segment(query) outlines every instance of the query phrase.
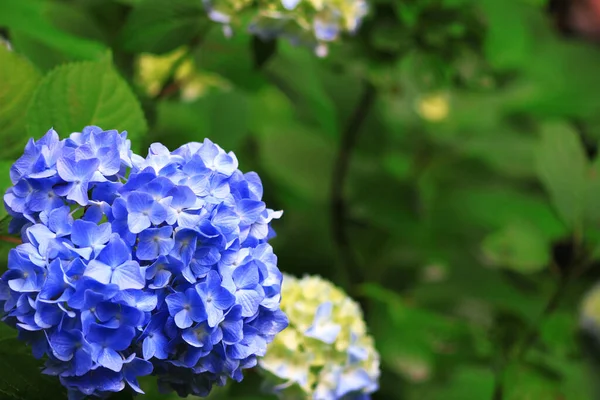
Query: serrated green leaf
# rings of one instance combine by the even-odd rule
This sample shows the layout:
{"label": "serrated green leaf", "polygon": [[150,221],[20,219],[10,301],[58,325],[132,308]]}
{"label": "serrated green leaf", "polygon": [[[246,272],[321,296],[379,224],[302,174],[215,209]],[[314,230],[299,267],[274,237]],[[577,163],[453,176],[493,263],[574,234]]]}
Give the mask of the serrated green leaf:
{"label": "serrated green leaf", "polygon": [[39,0],[3,0],[0,4],[0,26],[6,27],[12,30],[25,33],[29,37],[34,38],[45,44],[77,59],[97,59],[106,51],[106,47],[102,44],[98,42],[69,34],[53,25],[45,15],[49,8],[56,6],[51,3]]}
{"label": "serrated green leaf", "polygon": [[66,399],[66,391],[60,384],[58,378],[42,374],[40,362],[31,356],[31,349],[25,346],[25,344],[16,339],[9,338],[9,339],[0,340],[0,398],[7,400],[39,400]]}
{"label": "serrated green leaf", "polygon": [[536,162],[539,179],[541,180],[550,196],[553,204],[558,213],[566,224],[573,229],[577,230],[581,228],[586,196],[586,177],[588,173],[588,162],[582,145],[577,134],[568,125],[555,123],[545,125],[542,130],[541,139],[536,152]]}
{"label": "serrated green leaf", "polygon": [[207,21],[205,16],[206,14],[201,1],[193,0],[171,0],[167,2],[160,0],[144,0],[138,3],[129,16],[120,34],[123,48],[131,52],[165,53],[187,43],[205,29]]}
{"label": "serrated green leaf", "polygon": [[146,121],[140,105],[130,88],[114,69],[108,57],[102,61],[67,64],[57,68],[44,77],[35,94],[27,115],[27,128],[30,136],[39,137],[52,127],[63,137],[73,132],[80,132],[85,126],[96,125],[106,129],[126,130],[134,148],[140,146],[142,137],[147,129]]}
{"label": "serrated green leaf", "polygon": [[[30,63],[15,53],[0,45],[0,137],[2,141],[0,148],[0,158],[15,158],[21,153],[27,140],[26,131],[26,114],[27,108],[33,96],[36,86],[40,79],[40,75]],[[0,176],[0,185],[4,185],[4,179]],[[7,172],[2,169],[2,173]]]}
{"label": "serrated green leaf", "polygon": [[[91,12],[87,12],[82,4],[51,2],[38,3],[41,8],[40,17],[49,24],[67,34],[85,40],[96,41],[99,45],[107,40],[106,36],[93,17]],[[71,54],[69,46],[65,49],[53,45],[26,30],[19,30],[11,29],[10,34],[10,40],[17,52],[24,55],[41,70],[48,71],[62,63],[100,57],[105,50],[98,52],[97,57],[84,57]]]}

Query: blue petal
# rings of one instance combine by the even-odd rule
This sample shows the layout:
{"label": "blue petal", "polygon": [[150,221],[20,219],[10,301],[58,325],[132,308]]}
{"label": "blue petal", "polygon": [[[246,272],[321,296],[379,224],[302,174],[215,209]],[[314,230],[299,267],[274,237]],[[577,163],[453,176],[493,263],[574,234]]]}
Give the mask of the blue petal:
{"label": "blue petal", "polygon": [[77,337],[71,333],[65,331],[61,331],[56,333],[50,337],[50,345],[53,353],[55,357],[62,361],[68,361],[72,359],[74,355],[76,344]]}
{"label": "blue petal", "polygon": [[328,321],[331,317],[333,309],[333,304],[329,301],[328,301],[319,305],[315,313],[314,321],[315,323]]}
{"label": "blue petal", "polygon": [[149,228],[151,225],[150,217],[146,214],[139,212],[131,212],[127,217],[127,224],[130,231],[135,234],[142,232],[145,229]]}
{"label": "blue petal", "polygon": [[160,224],[165,221],[168,215],[167,208],[161,204],[157,202],[155,202],[152,206],[150,210],[150,219],[152,223],[156,225]]}
{"label": "blue petal", "polygon": [[305,335],[319,340],[325,343],[330,344],[334,343],[341,329],[340,325],[328,322],[321,324],[317,325],[313,325],[306,330]]}
{"label": "blue petal", "polygon": [[206,307],[208,325],[211,327],[215,327],[217,324],[223,320],[223,311],[220,310],[216,308],[211,304]]}
{"label": "blue petal", "polygon": [[74,361],[75,371],[76,376],[81,376],[88,372],[92,367],[93,363],[92,356],[91,352],[85,347],[80,347],[75,353]]}
{"label": "blue petal", "polygon": [[225,310],[232,306],[235,302],[235,296],[226,289],[221,287],[220,287],[215,291],[213,299],[214,306],[222,310]]}
{"label": "blue petal", "polygon": [[339,399],[350,393],[359,391],[372,385],[374,381],[364,369],[360,368],[346,372],[342,373],[338,385],[336,389],[336,395]]}
{"label": "blue petal", "polygon": [[237,303],[242,306],[242,317],[248,317],[253,316],[257,311],[260,303],[264,298],[264,294],[256,291],[257,290],[238,290],[236,294]]}
{"label": "blue petal", "polygon": [[259,277],[258,268],[255,262],[249,262],[239,267],[234,270],[232,276],[237,288],[252,288],[259,284]]}
{"label": "blue petal", "polygon": [[223,339],[224,343],[229,344],[234,344],[242,340],[243,336],[243,320],[231,321],[224,320],[220,325],[223,333]]}
{"label": "blue petal", "polygon": [[257,221],[263,211],[265,210],[266,206],[264,202],[260,201],[252,200],[248,199],[244,199],[236,204],[238,213],[241,218],[241,223],[245,225],[249,225]]}
{"label": "blue petal", "polygon": [[169,253],[173,247],[174,243],[173,239],[171,237],[173,230],[171,226],[166,226],[166,227],[147,229],[140,233],[139,238],[138,247],[136,251],[136,256],[141,260],[154,260],[160,255],[165,255]]}
{"label": "blue petal", "polygon": [[113,271],[111,267],[97,260],[91,260],[85,270],[84,275],[85,276],[92,278],[101,283],[106,284],[111,283],[111,278],[113,274]]}
{"label": "blue petal", "polygon": [[63,299],[62,297],[65,291],[69,286],[66,282],[60,259],[56,259],[50,264],[46,281],[41,290],[38,299],[46,301],[65,301],[68,299]]}
{"label": "blue petal", "polygon": [[119,235],[113,234],[113,235],[109,242],[100,252],[96,257],[96,261],[97,260],[113,268],[114,268],[131,259],[131,253],[130,249],[124,241],[117,236]]}
{"label": "blue petal", "polygon": [[280,0],[282,1],[282,5],[288,10],[293,10],[299,4],[300,0]]}
{"label": "blue petal", "polygon": [[190,229],[181,229],[176,232],[175,237],[175,244],[172,250],[172,255],[176,258],[180,259],[186,267],[189,264],[196,250],[196,246],[198,235],[194,230]]}
{"label": "blue petal", "polygon": [[149,285],[149,288],[154,289],[158,289],[163,288],[168,285],[172,274],[170,271],[166,270],[160,270],[155,275],[153,283]]}
{"label": "blue petal", "polygon": [[73,218],[70,214],[70,208],[67,206],[62,206],[62,207],[55,209],[50,212],[48,220],[48,224],[49,228],[59,236],[67,235],[71,233],[72,226],[73,222]]}
{"label": "blue petal", "polygon": [[128,384],[137,392],[142,394],[144,393],[139,386],[137,379],[137,377],[141,376],[145,376],[151,374],[153,370],[153,365],[149,362],[136,357],[131,361],[124,365],[123,372],[124,377]]}
{"label": "blue petal", "polygon": [[116,351],[109,348],[102,348],[97,356],[97,362],[101,365],[113,371],[117,372],[121,371],[123,364],[123,360],[121,356]]}
{"label": "blue petal", "polygon": [[74,244],[80,247],[89,247],[100,244],[104,244],[109,241],[111,233],[111,228],[109,223],[105,223],[99,226],[95,223],[82,220],[75,220],[72,227],[71,240]]}
{"label": "blue petal", "polygon": [[112,271],[111,283],[116,284],[121,290],[132,289],[141,289],[145,287],[145,279],[138,263],[134,261],[129,261],[116,268]]}
{"label": "blue petal", "polygon": [[157,345],[155,340],[154,337],[149,336],[144,339],[142,347],[143,357],[143,358],[147,360],[152,358],[155,355],[156,351],[156,345]]}
{"label": "blue petal", "polygon": [[64,180],[68,182],[72,182],[78,179],[78,171],[76,161],[69,158],[64,157],[57,160],[57,171],[60,177]]}
{"label": "blue petal", "polygon": [[[133,192],[128,195],[127,200],[127,210],[130,212],[137,212],[141,213],[145,212],[149,212],[151,208],[154,203],[154,198],[150,194],[142,192]],[[123,187],[125,190],[126,185]]]}
{"label": "blue petal", "polygon": [[192,319],[190,316],[190,312],[184,309],[183,309],[177,313],[174,318],[175,318],[175,322],[177,326],[181,329],[189,328],[193,323]]}
{"label": "blue petal", "polygon": [[165,301],[168,307],[169,312],[171,316],[175,316],[179,311],[183,309],[186,299],[185,294],[181,293],[173,293],[166,297]]}

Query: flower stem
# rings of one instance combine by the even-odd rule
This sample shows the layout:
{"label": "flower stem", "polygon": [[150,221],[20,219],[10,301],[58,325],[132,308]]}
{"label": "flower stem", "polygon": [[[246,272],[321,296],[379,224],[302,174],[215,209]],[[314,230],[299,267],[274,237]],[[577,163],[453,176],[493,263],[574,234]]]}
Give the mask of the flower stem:
{"label": "flower stem", "polygon": [[22,240],[17,237],[13,237],[4,235],[0,235],[0,241],[17,244],[22,244]]}
{"label": "flower stem", "polygon": [[179,84],[175,79],[176,74],[179,68],[192,53],[195,48],[201,45],[210,28],[210,24],[208,27],[192,39],[187,46],[186,51],[174,62],[169,71],[168,75],[159,92],[155,97],[155,99],[164,99],[169,97],[180,89]]}
{"label": "flower stem", "polygon": [[338,281],[347,291],[351,290],[351,285],[360,281],[359,270],[347,230],[347,203],[344,194],[350,163],[359,132],[374,102],[376,95],[375,87],[369,82],[365,80],[363,92],[341,136],[337,156],[333,168],[330,197],[331,229],[337,257],[337,267]]}

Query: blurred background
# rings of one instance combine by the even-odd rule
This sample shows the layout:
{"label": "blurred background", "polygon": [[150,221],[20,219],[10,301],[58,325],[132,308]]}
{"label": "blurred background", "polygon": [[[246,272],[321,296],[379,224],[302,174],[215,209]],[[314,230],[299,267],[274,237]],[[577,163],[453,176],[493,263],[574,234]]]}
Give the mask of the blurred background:
{"label": "blurred background", "polygon": [[[360,302],[382,360],[381,389],[373,398],[396,400],[582,400],[600,398],[596,386],[600,372],[600,293],[593,292],[600,276],[600,161],[597,155],[600,133],[600,0],[369,0],[369,12],[355,35],[343,35],[329,45],[327,57],[318,57],[312,49],[283,40],[262,40],[233,25],[227,28],[207,19],[201,0],[0,0],[0,34],[4,38],[0,54],[0,182],[9,187],[8,169],[30,135],[38,138],[52,125],[63,136],[90,124],[127,131],[139,151],[158,141],[173,149],[184,143],[209,138],[237,155],[242,171],[257,171],[263,180],[266,204],[285,213],[273,226],[278,235],[272,242],[282,271],[295,275],[318,274],[332,281]],[[255,374],[249,373],[244,382],[215,391],[211,398],[248,399],[269,398],[260,394]],[[148,399],[164,398],[149,391]]]}

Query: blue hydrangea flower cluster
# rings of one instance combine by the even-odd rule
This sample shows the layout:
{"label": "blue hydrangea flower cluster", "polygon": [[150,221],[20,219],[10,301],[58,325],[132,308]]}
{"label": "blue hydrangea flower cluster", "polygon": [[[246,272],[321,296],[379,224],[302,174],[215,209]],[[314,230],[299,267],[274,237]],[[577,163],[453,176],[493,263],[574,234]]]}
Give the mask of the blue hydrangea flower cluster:
{"label": "blue hydrangea flower cluster", "polygon": [[4,320],[18,329],[20,338],[30,344],[36,357],[48,356],[44,373],[58,376],[73,400],[92,395],[101,397],[128,387],[141,393],[137,377],[156,374],[162,389],[184,394],[207,395],[213,384],[222,385],[227,379],[242,380],[242,369],[254,366],[276,334],[288,325],[287,316],[279,309],[282,277],[268,240],[273,234],[269,223],[282,214],[265,207],[259,175],[239,172],[237,158],[207,139],[202,143],[189,143],[172,152],[160,144],[153,144],[146,159],[132,153],[126,134],[88,127],[62,141],[53,129],[38,141],[30,140],[22,157],[10,168],[13,185],[4,196],[6,209],[13,217],[10,230],[21,233],[23,242],[9,253],[8,270],[0,279],[0,301],[4,311]]}

